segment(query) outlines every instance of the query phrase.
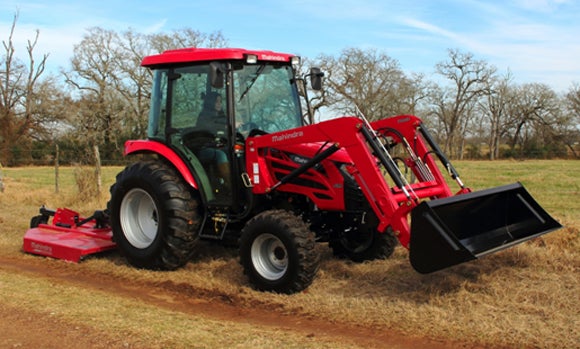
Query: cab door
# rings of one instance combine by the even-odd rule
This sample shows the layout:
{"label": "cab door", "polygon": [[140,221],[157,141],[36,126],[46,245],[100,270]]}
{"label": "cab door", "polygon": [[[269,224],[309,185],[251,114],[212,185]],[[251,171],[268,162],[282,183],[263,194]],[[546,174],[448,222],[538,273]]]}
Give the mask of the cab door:
{"label": "cab door", "polygon": [[228,134],[227,100],[225,87],[216,88],[211,85],[209,64],[203,64],[174,69],[170,75],[173,77],[168,85],[168,104],[167,132],[170,144],[185,156],[194,171],[206,200],[207,204],[229,205],[233,202],[232,195],[232,183],[230,142]]}

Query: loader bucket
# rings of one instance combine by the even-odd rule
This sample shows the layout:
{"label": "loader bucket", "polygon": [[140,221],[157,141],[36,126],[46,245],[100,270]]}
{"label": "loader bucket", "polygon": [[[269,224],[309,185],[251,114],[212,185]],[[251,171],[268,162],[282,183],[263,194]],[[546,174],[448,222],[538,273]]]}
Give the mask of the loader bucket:
{"label": "loader bucket", "polygon": [[539,236],[562,227],[532,197],[520,182],[508,185],[436,200],[421,202],[411,213],[410,261],[415,270],[421,273],[429,273],[499,251]]}

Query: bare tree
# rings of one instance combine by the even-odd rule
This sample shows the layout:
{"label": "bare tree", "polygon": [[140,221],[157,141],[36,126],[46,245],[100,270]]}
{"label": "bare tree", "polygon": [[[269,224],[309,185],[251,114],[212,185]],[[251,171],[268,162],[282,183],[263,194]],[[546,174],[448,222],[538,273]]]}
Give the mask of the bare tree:
{"label": "bare tree", "polygon": [[580,155],[576,150],[576,146],[580,141],[580,84],[575,83],[571,87],[565,97],[565,112],[570,121],[567,127],[561,131],[563,139],[563,141],[570,150],[575,158],[580,157]]}
{"label": "bare tree", "polygon": [[571,86],[571,87],[565,97],[568,111],[574,117],[576,125],[580,125],[580,84],[576,83]]}
{"label": "bare tree", "polygon": [[71,70],[63,72],[67,83],[74,88],[80,97],[77,101],[78,109],[71,122],[77,128],[76,133],[90,145],[102,144],[104,149],[103,156],[109,158],[111,154],[118,146],[116,139],[117,130],[120,130],[119,120],[121,120],[125,106],[115,86],[118,72],[116,59],[120,54],[120,50],[117,44],[119,40],[116,32],[96,27],[88,29],[81,42],[74,47],[74,52],[71,62]]}
{"label": "bare tree", "polygon": [[374,120],[394,115],[413,112],[418,99],[417,85],[421,78],[411,79],[405,76],[397,61],[385,54],[372,50],[363,50],[355,48],[344,49],[338,58],[322,55],[317,59],[325,73],[325,81],[326,87],[325,104],[344,114],[354,114],[357,107],[370,119]]}
{"label": "bare tree", "polygon": [[155,53],[148,42],[148,36],[129,30],[120,35],[116,44],[121,48],[117,53],[114,59],[116,73],[113,77],[113,81],[115,88],[125,103],[127,112],[124,119],[120,121],[127,137],[134,138],[141,138],[145,136],[147,124],[147,118],[149,107],[149,97],[152,80],[151,71],[140,66],[143,57]]}
{"label": "bare tree", "polygon": [[17,58],[13,39],[18,18],[18,13],[16,13],[7,39],[2,41],[4,53],[0,59],[1,68],[0,73],[0,161],[6,164],[11,164],[13,155],[11,150],[18,145],[22,144],[32,134],[43,130],[39,118],[47,116],[38,112],[42,105],[42,97],[47,96],[38,89],[48,56],[48,54],[44,54],[38,62],[35,58],[34,51],[38,42],[39,34],[38,29],[33,40],[28,40],[26,47],[28,64],[24,63]]}
{"label": "bare tree", "polygon": [[481,96],[488,93],[489,81],[494,75],[496,71],[495,67],[489,65],[484,61],[476,60],[471,53],[462,53],[456,50],[449,50],[449,61],[438,63],[436,67],[436,72],[451,82],[449,87],[435,88],[432,94],[433,114],[438,120],[443,131],[443,140],[444,150],[452,156],[461,157],[466,133],[469,128],[470,117],[477,101]]}
{"label": "bare tree", "polygon": [[212,48],[223,47],[227,45],[227,40],[220,31],[209,33],[205,33],[189,28],[184,28],[168,33],[160,33],[151,35],[147,38],[150,46],[154,52],[162,52],[171,49],[193,47],[205,47]]}
{"label": "bare tree", "polygon": [[71,121],[88,148],[95,144],[101,144],[102,153],[105,158],[113,158],[113,152],[118,153],[123,141],[128,138],[141,138],[145,136],[149,106],[149,96],[151,85],[151,71],[140,66],[143,57],[169,49],[199,46],[217,47],[226,43],[221,33],[205,34],[189,29],[185,29],[167,34],[144,35],[128,30],[122,33],[97,27],[88,29],[81,42],[75,46],[70,69],[63,73],[68,84],[74,88],[76,97],[76,112]]}
{"label": "bare tree", "polygon": [[226,45],[227,41],[220,32],[206,34],[189,28],[184,28],[170,33],[162,33],[147,35],[137,33],[130,29],[117,36],[117,43],[118,49],[114,60],[117,73],[114,77],[115,88],[125,101],[129,112],[123,120],[123,125],[128,137],[141,137],[145,136],[149,106],[149,96],[152,80],[151,71],[140,66],[142,60],[145,56],[161,52],[170,49],[190,47],[222,47]]}
{"label": "bare tree", "polygon": [[[528,83],[520,86],[514,89],[514,96],[508,106],[508,111],[510,118],[510,140],[509,144],[512,151],[519,145],[520,149],[524,149],[534,137],[540,135],[543,142],[550,141],[554,133],[554,126],[561,121],[560,114],[560,101],[557,95],[551,88],[544,84],[536,83]],[[544,133],[543,137],[540,133]]]}
{"label": "bare tree", "polygon": [[487,81],[488,86],[485,94],[480,103],[480,110],[484,116],[485,126],[487,130],[487,144],[489,148],[489,159],[492,160],[499,158],[500,145],[503,137],[508,133],[508,129],[510,125],[507,108],[512,103],[511,100],[514,96],[511,83],[512,77],[509,72],[503,77],[492,78]]}

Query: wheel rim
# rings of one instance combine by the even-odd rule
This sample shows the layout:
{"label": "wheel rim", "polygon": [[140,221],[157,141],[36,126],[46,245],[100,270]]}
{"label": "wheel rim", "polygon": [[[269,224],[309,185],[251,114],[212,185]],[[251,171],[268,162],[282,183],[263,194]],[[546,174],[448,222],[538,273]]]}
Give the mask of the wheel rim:
{"label": "wheel rim", "polygon": [[130,244],[137,248],[142,249],[149,247],[153,242],[157,235],[158,227],[158,213],[157,206],[152,198],[144,189],[136,188],[129,191],[124,197],[121,203],[120,212],[120,221],[123,233]]}
{"label": "wheel rim", "polygon": [[278,280],[284,275],[288,267],[288,254],[284,245],[280,239],[271,234],[262,234],[254,240],[251,249],[251,256],[252,262],[257,272],[266,279],[271,280]]}

